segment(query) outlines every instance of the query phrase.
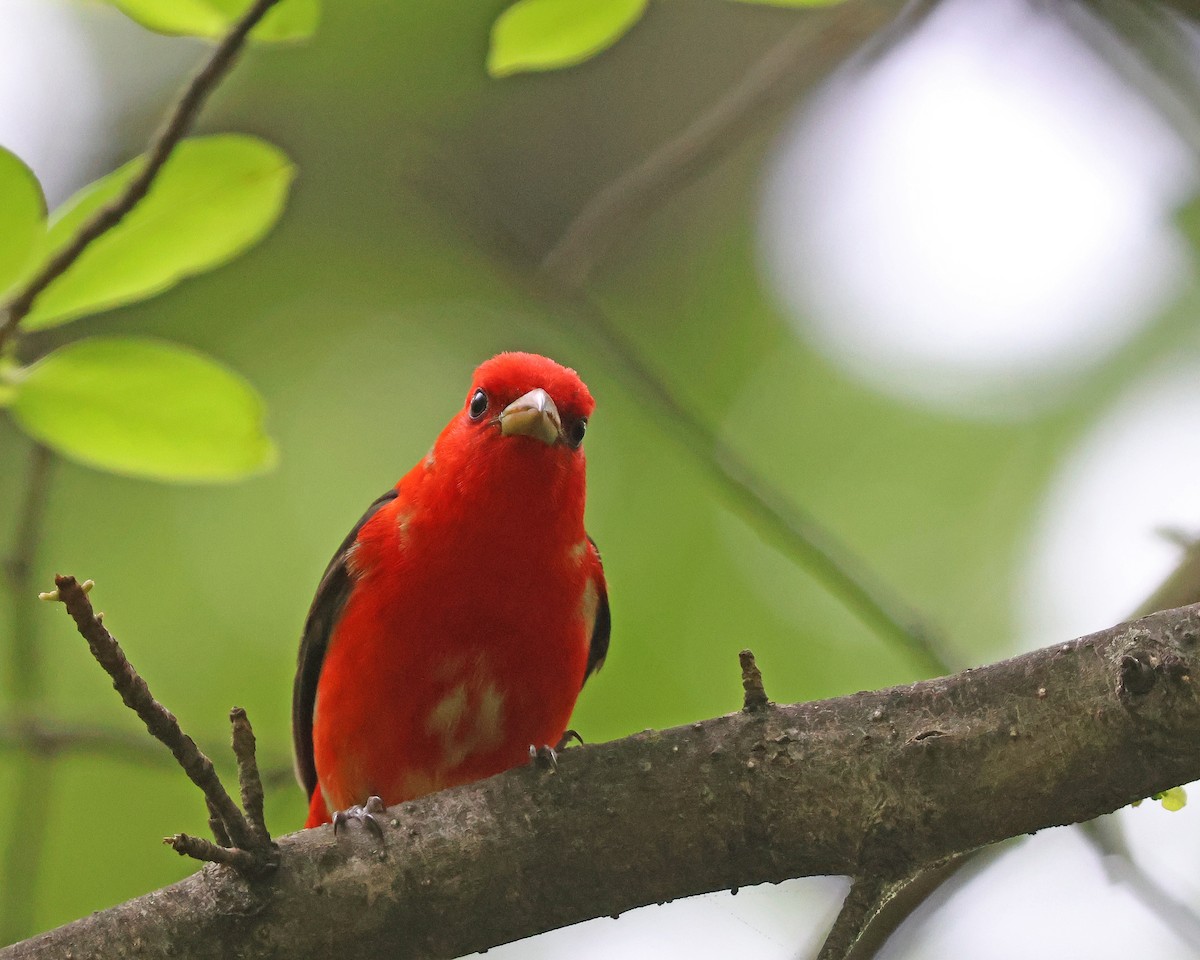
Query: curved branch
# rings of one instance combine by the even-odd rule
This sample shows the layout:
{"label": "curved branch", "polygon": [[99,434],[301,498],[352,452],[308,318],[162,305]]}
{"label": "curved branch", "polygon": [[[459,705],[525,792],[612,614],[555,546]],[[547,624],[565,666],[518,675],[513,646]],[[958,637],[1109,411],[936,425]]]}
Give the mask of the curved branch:
{"label": "curved branch", "polygon": [[1191,677],[1200,674],[1200,605],[1166,612],[956,676],[829,700],[734,714],[662,732],[650,731],[613,743],[565,751],[556,774],[527,767],[391,809],[381,848],[365,833],[335,838],[330,827],[300,832],[280,841],[281,868],[267,879],[248,881],[226,868],[210,866],[183,882],[1,951],[0,960],[101,956],[116,940],[139,943],[139,956],[409,958],[456,957],[575,922],[702,892],[809,875],[874,873],[885,882],[1001,839],[1093,817],[1179,783],[1200,778],[1200,696]]}
{"label": "curved branch", "polygon": [[7,305],[3,321],[0,325],[0,356],[37,299],[53,281],[63,274],[95,240],[118,224],[148,192],[158,174],[179,142],[187,133],[203,105],[234,63],[249,33],[279,0],[256,0],[217,46],[212,55],[190,83],[147,153],[145,164],[118,197],[100,209],[80,229],[70,242],[49,260],[46,264]]}

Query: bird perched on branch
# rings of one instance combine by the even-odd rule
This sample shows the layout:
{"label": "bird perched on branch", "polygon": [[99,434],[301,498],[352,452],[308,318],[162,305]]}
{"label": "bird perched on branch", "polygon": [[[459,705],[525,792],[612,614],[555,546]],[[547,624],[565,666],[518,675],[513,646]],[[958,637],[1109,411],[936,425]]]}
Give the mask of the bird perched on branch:
{"label": "bird perched on branch", "polygon": [[391,804],[484,777],[528,761],[532,750],[559,744],[584,681],[605,661],[611,619],[600,555],[584,529],[585,459],[582,442],[595,401],[575,372],[539,355],[504,352],[479,366],[465,400],[426,456],[390,490],[373,503],[336,552],[323,575],[304,627],[294,688],[293,729],[297,776],[311,800],[306,827],[354,817],[377,829],[372,814]]}

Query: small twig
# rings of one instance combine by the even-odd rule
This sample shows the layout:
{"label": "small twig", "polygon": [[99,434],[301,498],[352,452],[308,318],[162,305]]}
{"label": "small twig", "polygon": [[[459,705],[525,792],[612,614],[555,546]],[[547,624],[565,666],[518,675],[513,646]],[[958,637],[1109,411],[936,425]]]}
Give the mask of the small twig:
{"label": "small twig", "polygon": [[0,328],[0,355],[39,296],[74,263],[92,242],[119,223],[148,192],[156,177],[178,143],[187,133],[204,103],[234,63],[249,33],[279,0],[256,0],[217,46],[209,59],[191,81],[147,153],[144,165],[119,196],[102,208],[84,224],[68,244],[56,253],[46,264],[8,304]]}
{"label": "small twig", "polygon": [[766,693],[761,672],[758,667],[753,652],[747,648],[738,653],[742,674],[742,681],[744,693],[743,712],[750,713],[765,709],[770,703]]}
{"label": "small twig", "polygon": [[236,707],[229,712],[232,729],[232,746],[237,762],[242,805],[249,823],[254,847],[259,848],[271,845],[271,837],[265,821],[263,788],[256,759],[256,740],[244,708]]}
{"label": "small twig", "polygon": [[215,840],[220,846],[228,848],[233,846],[220,815],[210,800],[206,796],[206,804],[208,811],[208,822],[210,830]]}
{"label": "small twig", "polygon": [[264,865],[260,858],[249,851],[235,847],[219,846],[205,839],[184,834],[178,834],[163,838],[163,843],[173,849],[182,856],[186,856],[196,860],[217,863],[232,867],[244,875],[255,876],[265,872]]}
{"label": "small twig", "polygon": [[147,685],[125,656],[117,641],[96,617],[87,595],[86,584],[80,585],[73,576],[55,576],[56,591],[44,596],[64,603],[79,632],[87,641],[93,655],[113,680],[113,684],[125,704],[137,713],[149,732],[167,746],[190,779],[201,789],[212,810],[216,811],[230,838],[236,846],[248,849],[253,847],[250,827],[241,811],[227,793],[211,761],[183,731],[174,715],[153,697]]}

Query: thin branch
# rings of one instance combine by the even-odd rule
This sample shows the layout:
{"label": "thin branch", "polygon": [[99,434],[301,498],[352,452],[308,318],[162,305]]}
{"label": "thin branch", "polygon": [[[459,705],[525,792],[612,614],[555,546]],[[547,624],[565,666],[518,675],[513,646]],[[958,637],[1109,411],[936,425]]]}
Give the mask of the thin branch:
{"label": "thin branch", "polygon": [[845,960],[855,941],[896,891],[903,888],[912,877],[890,882],[878,875],[861,875],[853,879],[832,927],[820,949],[818,960]]}
{"label": "thin branch", "polygon": [[1196,107],[1200,94],[1200,77],[1197,73],[1191,41],[1161,6],[1121,0],[1073,0],[1052,8],[1120,79],[1143,96],[1195,156],[1200,157],[1200,110]]}
{"label": "thin branch", "polygon": [[948,673],[954,662],[909,608],[875,584],[845,546],[737,455],[649,365],[584,286],[595,264],[617,239],[628,236],[630,223],[643,217],[708,166],[744,141],[744,134],[770,112],[767,108],[789,102],[799,91],[810,87],[870,41],[876,54],[921,23],[933,7],[931,0],[871,2],[862,1],[839,4],[830,11],[805,12],[797,26],[750,68],[738,84],[670,140],[595,195],[573,220],[540,263],[539,279],[548,299],[571,309],[612,358],[615,374],[653,403],[671,426],[682,428],[684,446],[719,485],[734,507],[816,576],[872,629],[900,644],[930,673]]}
{"label": "thin branch", "polygon": [[256,740],[245,710],[236,706],[230,713],[232,732],[232,746],[237,762],[242,804],[250,827],[252,844],[255,849],[271,846],[272,842],[265,820],[263,787],[256,759]]}
{"label": "thin branch", "polygon": [[204,862],[211,862],[232,867],[240,873],[247,876],[254,876],[264,872],[260,860],[252,853],[236,847],[220,846],[203,838],[195,837],[185,834],[177,834],[163,839],[163,843],[173,849],[180,855]]}
{"label": "thin branch", "polygon": [[[1200,656],[1200,605],[1164,613],[954,676],[812,703],[778,706],[754,715],[741,713],[564,752],[557,777],[526,767],[397,806],[382,820],[383,844],[359,830],[335,840],[329,827],[301,831],[280,841],[281,869],[253,884],[227,871],[207,869],[180,883],[0,952],[0,960],[100,956],[116,942],[137,942],[142,960],[185,955],[195,960],[251,954],[260,960],[338,956],[349,960],[459,957],[561,926],[697,893],[809,875],[852,874],[868,865],[885,883],[982,846],[1061,823],[1082,821],[1200,775]],[[1155,682],[1145,694],[1118,693],[1121,664],[1128,655],[1153,664]]]}
{"label": "thin branch", "polygon": [[918,869],[897,880],[887,881],[878,876],[855,879],[818,954],[818,960],[871,960],[904,919],[980,851],[951,857],[942,863]]}
{"label": "thin branch", "polygon": [[119,196],[102,208],[84,224],[68,244],[55,254],[39,272],[6,306],[4,319],[0,326],[0,356],[37,299],[51,283],[69,269],[92,242],[119,223],[149,191],[156,177],[181,139],[186,135],[203,105],[235,62],[249,33],[279,0],[256,0],[216,47],[209,59],[191,81],[147,153],[144,165]]}
{"label": "thin branch", "polygon": [[72,576],[55,576],[56,590],[43,598],[61,601],[74,621],[79,632],[87,642],[93,655],[113,680],[113,684],[125,704],[136,713],[153,736],[168,747],[189,778],[203,793],[211,808],[217,812],[230,838],[236,846],[247,849],[254,847],[249,824],[222,784],[211,761],[183,731],[174,715],[153,697],[147,685],[126,657],[117,641],[96,616],[87,595],[90,583],[81,585]]}
{"label": "thin branch", "polygon": [[765,689],[761,672],[757,665],[755,657],[751,650],[743,649],[739,655],[744,695],[742,712],[751,713],[763,710],[770,705]]}
{"label": "thin branch", "polygon": [[922,669],[934,675],[949,672],[954,661],[911,609],[879,585],[847,548],[781,491],[762,477],[700,418],[697,405],[681,400],[663,378],[650,367],[601,306],[585,292],[549,282],[544,295],[567,314],[574,314],[580,328],[594,335],[612,358],[610,365],[615,374],[657,408],[660,419],[671,425],[671,434],[717,484],[729,504],[771,540],[812,573],[866,625],[908,652]]}
{"label": "thin branch", "polygon": [[829,10],[811,10],[797,16],[796,25],[749,67],[742,78],[682,130],[600,190],[580,210],[542,260],[541,271],[566,285],[578,287],[584,284],[599,260],[651,211],[737,147],[802,92],[813,87],[865,45],[893,41],[886,28],[923,17],[930,4],[922,2],[909,6],[914,16],[904,18],[905,8],[900,1],[870,2],[843,2]]}

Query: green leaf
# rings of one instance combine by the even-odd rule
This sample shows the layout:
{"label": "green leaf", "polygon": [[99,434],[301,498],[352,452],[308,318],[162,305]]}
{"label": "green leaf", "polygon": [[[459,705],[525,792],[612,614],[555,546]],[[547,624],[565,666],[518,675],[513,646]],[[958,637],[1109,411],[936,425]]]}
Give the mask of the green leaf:
{"label": "green leaf", "polygon": [[[47,327],[160,293],[186,277],[219,266],[259,240],[275,222],[282,211],[294,170],[286,156],[269,144],[248,136],[220,135],[182,141],[165,165],[145,198],[120,223],[91,244],[78,260],[39,297],[23,324],[25,331]],[[50,252],[62,248],[100,207],[116,198],[143,163],[140,157],[80,191],[53,215],[47,241]]]}
{"label": "green leaf", "polygon": [[[169,35],[187,35],[213,39],[222,38],[250,4],[250,0],[107,0],[114,6],[147,29]],[[319,0],[284,0],[266,14],[262,21],[250,34],[251,39],[264,42],[279,42],[305,39],[314,33],[320,16]]]}
{"label": "green leaf", "polygon": [[31,170],[17,157],[0,146],[0,294],[6,293],[25,273],[44,242],[46,209],[40,185]]}
{"label": "green leaf", "polygon": [[1174,787],[1160,793],[1155,794],[1153,798],[1160,801],[1164,809],[1170,812],[1177,812],[1186,806],[1187,800],[1186,792],[1183,787]]}
{"label": "green leaf", "polygon": [[11,411],[21,427],[33,437],[67,457],[110,472],[162,480],[208,482],[232,480],[271,467],[276,459],[275,447],[263,428],[264,406],[257,392],[241,377],[202,354],[163,342],[143,339],[97,338],[78,341],[56,350],[21,373]]}
{"label": "green leaf", "polygon": [[493,77],[501,77],[522,71],[547,70],[573,65],[588,59],[612,45],[641,18],[648,0],[519,0],[501,14],[493,26],[486,69]]}
{"label": "green leaf", "polygon": [[733,2],[779,7],[800,8],[817,8],[833,6],[843,2],[843,0],[733,0]]}

